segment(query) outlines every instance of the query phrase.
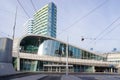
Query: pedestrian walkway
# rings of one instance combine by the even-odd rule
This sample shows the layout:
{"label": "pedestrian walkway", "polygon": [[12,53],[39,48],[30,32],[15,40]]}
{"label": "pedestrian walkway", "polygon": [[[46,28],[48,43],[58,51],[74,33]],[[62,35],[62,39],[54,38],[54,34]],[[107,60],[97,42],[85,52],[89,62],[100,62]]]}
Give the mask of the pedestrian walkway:
{"label": "pedestrian walkway", "polygon": [[23,77],[19,78],[11,79],[12,80],[37,80],[47,76],[48,75],[39,74],[37,75],[35,75]]}
{"label": "pedestrian walkway", "polygon": [[120,80],[120,76],[118,75],[71,75],[65,76],[64,74],[61,78],[61,80]]}
{"label": "pedestrian walkway", "polygon": [[61,78],[61,80],[83,80],[75,76],[71,75],[65,76],[67,75],[63,75]]}
{"label": "pedestrian walkway", "polygon": [[120,76],[118,75],[77,75],[76,77],[80,78],[82,80],[120,80]]}
{"label": "pedestrian walkway", "polygon": [[120,80],[120,75],[118,74],[70,74],[67,76],[64,74],[43,74],[39,73],[41,74],[37,73],[28,73],[24,74],[16,75],[11,75],[7,77],[8,76],[4,77],[6,76],[0,77],[0,80]]}

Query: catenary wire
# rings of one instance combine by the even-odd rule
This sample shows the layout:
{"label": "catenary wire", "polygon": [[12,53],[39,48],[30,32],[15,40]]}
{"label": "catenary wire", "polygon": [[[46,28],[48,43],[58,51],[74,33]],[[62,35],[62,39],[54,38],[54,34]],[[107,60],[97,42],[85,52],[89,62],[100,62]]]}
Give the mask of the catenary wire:
{"label": "catenary wire", "polygon": [[101,7],[109,0],[105,0],[105,1],[96,7],[86,14],[77,20],[72,24],[63,30],[61,30],[63,31],[57,34],[60,35],[72,27],[74,27],[72,26],[86,18],[88,16]]}
{"label": "catenary wire", "polygon": [[116,28],[120,26],[120,23],[114,27],[105,34],[104,35],[100,37],[100,39],[104,39],[102,38],[116,29]]}
{"label": "catenary wire", "polygon": [[117,22],[120,18],[120,16],[116,19],[103,30],[95,37],[95,39],[90,42],[90,44],[97,41],[97,40],[104,32],[105,34],[105,30],[106,31],[111,27],[112,27],[113,24]]}
{"label": "catenary wire", "polygon": [[25,8],[24,8],[19,0],[17,0],[18,3],[21,7],[27,16],[29,18],[30,18],[29,14],[26,12]]}
{"label": "catenary wire", "polygon": [[31,3],[33,7],[34,11],[38,11],[37,10],[32,0],[30,0]]}
{"label": "catenary wire", "polygon": [[[109,28],[112,27],[113,24],[116,23],[120,19],[120,16],[116,19],[110,24],[94,38],[92,41],[89,42],[89,44],[91,44],[95,42],[96,44],[97,40],[101,40],[103,38],[103,36],[107,35],[109,33],[114,30],[115,28],[118,27],[118,25],[120,25],[120,23],[116,26],[112,28],[111,30],[106,33],[106,34],[104,34],[103,36],[101,36],[102,34],[105,33],[105,31],[107,31]],[[88,47],[89,45],[85,46]],[[100,37],[101,36],[101,37]],[[99,38],[100,37],[100,38]]]}
{"label": "catenary wire", "polygon": [[95,37],[95,40],[100,37],[103,33],[111,27],[112,27],[113,24],[117,22],[120,18],[119,16],[117,19],[116,19],[109,25],[102,31]]}

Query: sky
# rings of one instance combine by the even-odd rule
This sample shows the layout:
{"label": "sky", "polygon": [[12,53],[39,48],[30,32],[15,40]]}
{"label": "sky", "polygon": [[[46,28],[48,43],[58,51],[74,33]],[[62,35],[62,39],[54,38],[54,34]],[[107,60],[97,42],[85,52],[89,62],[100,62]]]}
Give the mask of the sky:
{"label": "sky", "polygon": [[[79,47],[82,48],[89,50],[90,50],[92,47],[94,52],[104,53],[113,51],[114,48],[118,49],[115,51],[120,51],[120,39],[119,35],[120,31],[120,18],[119,20],[120,14],[120,0],[32,0],[32,1],[35,6],[36,10],[38,10],[48,3],[50,2],[54,2],[56,4],[57,8],[57,39],[59,39],[62,41],[64,41]],[[16,7],[17,5],[17,16],[15,33],[15,37],[21,37],[23,34],[25,27],[24,29],[24,24],[29,18],[25,13],[24,11],[18,3],[17,0],[1,0],[0,5],[0,37],[11,37],[13,32],[14,20]],[[19,0],[19,1],[22,5],[27,13],[30,17],[31,18],[33,18],[33,13],[34,15],[35,11],[31,3],[31,0]],[[84,41],[81,41],[81,38],[84,38]]]}

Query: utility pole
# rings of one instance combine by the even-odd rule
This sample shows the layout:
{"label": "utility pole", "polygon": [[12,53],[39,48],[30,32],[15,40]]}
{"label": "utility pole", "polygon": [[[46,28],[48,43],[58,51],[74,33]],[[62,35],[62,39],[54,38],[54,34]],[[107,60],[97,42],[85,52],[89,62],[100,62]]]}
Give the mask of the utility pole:
{"label": "utility pole", "polygon": [[68,47],[69,41],[68,43],[68,38],[67,36],[67,40],[66,49],[66,76],[68,76]]}

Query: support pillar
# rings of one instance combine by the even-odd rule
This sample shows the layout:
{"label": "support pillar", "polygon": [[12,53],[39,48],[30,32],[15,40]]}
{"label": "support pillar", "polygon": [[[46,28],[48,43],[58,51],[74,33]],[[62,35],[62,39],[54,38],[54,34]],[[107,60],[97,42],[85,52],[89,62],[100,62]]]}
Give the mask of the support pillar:
{"label": "support pillar", "polygon": [[38,61],[34,61],[34,65],[35,63],[34,67],[35,68],[31,70],[33,71],[37,71],[37,67]]}
{"label": "support pillar", "polygon": [[17,58],[17,71],[20,71],[20,58]]}
{"label": "support pillar", "polygon": [[51,73],[52,71],[52,65],[51,67]]}
{"label": "support pillar", "polygon": [[95,66],[92,66],[92,71],[94,74],[95,70]]}
{"label": "support pillar", "polygon": [[113,68],[111,68],[110,72],[113,73]]}
{"label": "support pillar", "polygon": [[59,72],[61,72],[61,67],[59,67]]}

